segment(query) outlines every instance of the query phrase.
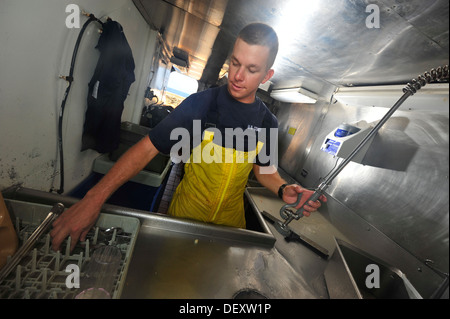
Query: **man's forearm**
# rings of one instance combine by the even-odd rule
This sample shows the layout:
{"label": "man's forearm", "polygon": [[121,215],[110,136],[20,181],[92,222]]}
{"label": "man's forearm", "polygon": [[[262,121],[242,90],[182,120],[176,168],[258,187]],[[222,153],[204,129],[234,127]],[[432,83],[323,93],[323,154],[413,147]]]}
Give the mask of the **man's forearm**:
{"label": "man's forearm", "polygon": [[278,190],[280,186],[286,183],[286,182],[278,173],[275,168],[273,174],[263,174],[260,172],[260,168],[259,166],[255,164],[253,170],[255,174],[255,176],[258,181],[258,182],[271,191],[276,194],[278,194]]}
{"label": "man's forearm", "polygon": [[137,174],[157,155],[158,151],[148,137],[145,137],[126,152],[119,159],[108,172],[87,194],[88,197],[96,197],[98,201],[104,202],[122,185]]}
{"label": "man's forearm", "polygon": [[148,137],[145,137],[125,153],[110,170],[86,195],[83,199],[70,207],[57,218],[53,224],[53,228],[50,234],[52,238],[52,247],[55,251],[60,249],[61,244],[67,236],[71,237],[70,250],[74,248],[78,240],[85,240],[87,233],[94,225],[103,204],[119,187],[130,179],[146,166],[148,162],[153,159],[158,152]]}

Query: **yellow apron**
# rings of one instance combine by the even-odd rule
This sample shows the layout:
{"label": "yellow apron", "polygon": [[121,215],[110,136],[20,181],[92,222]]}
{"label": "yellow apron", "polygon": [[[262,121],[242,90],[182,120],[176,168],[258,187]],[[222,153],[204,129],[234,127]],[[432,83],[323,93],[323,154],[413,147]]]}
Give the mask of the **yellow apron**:
{"label": "yellow apron", "polygon": [[168,212],[171,216],[194,219],[206,222],[242,228],[246,228],[243,196],[246,184],[256,156],[264,144],[259,141],[255,150],[247,152],[223,147],[213,142],[214,132],[205,129],[203,142],[192,150],[189,161],[185,165],[185,174],[174,194]]}

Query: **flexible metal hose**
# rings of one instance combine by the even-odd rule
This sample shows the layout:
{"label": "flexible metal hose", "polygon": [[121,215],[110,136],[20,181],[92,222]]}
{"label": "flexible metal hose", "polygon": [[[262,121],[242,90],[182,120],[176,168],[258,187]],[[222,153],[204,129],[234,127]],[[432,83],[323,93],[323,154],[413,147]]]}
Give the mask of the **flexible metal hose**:
{"label": "flexible metal hose", "polygon": [[409,83],[406,86],[403,90],[404,93],[409,92],[413,95],[424,86],[428,83],[439,81],[449,78],[449,68],[447,64],[443,67],[439,67],[436,69],[431,69],[430,72],[426,72],[422,75],[420,75]]}

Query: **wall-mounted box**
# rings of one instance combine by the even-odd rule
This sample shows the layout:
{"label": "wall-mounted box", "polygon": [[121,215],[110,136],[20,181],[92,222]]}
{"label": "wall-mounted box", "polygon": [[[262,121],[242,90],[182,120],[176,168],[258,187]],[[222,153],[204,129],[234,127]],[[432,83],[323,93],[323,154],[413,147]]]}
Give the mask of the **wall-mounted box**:
{"label": "wall-mounted box", "polygon": [[[369,133],[373,127],[369,125],[364,121],[351,124],[343,124],[328,134],[322,143],[321,150],[331,155],[346,159],[351,153]],[[352,161],[359,163],[361,163],[374,137],[366,143],[354,157]]]}

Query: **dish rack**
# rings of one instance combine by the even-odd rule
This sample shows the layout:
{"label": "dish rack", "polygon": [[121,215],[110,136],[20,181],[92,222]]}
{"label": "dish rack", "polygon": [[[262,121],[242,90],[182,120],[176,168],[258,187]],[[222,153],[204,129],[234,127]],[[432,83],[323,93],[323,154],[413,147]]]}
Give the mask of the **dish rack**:
{"label": "dish rack", "polygon": [[[65,268],[74,269],[68,265],[78,265],[79,273],[79,282],[83,283],[85,276],[85,271],[95,249],[105,245],[117,246],[121,252],[121,261],[113,280],[113,289],[109,292],[112,299],[116,299],[120,297],[141,222],[136,218],[125,216],[106,214],[101,213],[95,225],[89,232],[84,242],[78,242],[74,249],[70,253],[70,237],[66,240],[62,247],[61,251],[56,252],[51,249],[51,243],[50,230],[39,238],[31,250],[22,258],[18,264],[0,284],[0,299],[73,299],[83,290],[65,282],[72,272]],[[25,243],[28,238],[47,216],[52,207],[46,205],[10,200],[5,200],[21,244]]]}

